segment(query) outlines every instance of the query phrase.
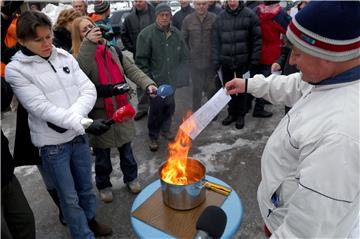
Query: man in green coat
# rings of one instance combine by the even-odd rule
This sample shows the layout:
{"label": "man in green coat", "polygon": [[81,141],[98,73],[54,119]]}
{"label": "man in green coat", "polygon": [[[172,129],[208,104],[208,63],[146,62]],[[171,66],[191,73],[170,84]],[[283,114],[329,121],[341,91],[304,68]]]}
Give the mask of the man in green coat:
{"label": "man in green coat", "polygon": [[[181,32],[174,27],[170,25],[171,19],[171,8],[165,3],[161,3],[155,8],[156,22],[150,25],[141,31],[137,39],[137,52],[135,62],[142,71],[155,81],[157,85],[169,84],[175,89],[187,85],[188,77],[186,47]],[[150,140],[149,145],[150,150],[154,151],[158,150],[158,138],[160,134],[170,141],[174,137],[170,132],[172,117],[175,111],[175,105],[174,94],[163,98],[159,96],[150,98],[148,121],[149,136]]]}

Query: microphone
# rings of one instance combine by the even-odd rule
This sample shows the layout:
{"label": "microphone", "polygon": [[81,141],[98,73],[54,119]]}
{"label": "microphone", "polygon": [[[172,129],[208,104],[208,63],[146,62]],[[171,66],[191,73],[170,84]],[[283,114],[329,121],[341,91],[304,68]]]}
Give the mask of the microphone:
{"label": "microphone", "polygon": [[214,206],[208,206],[202,213],[199,218],[196,224],[196,233],[194,237],[194,239],[217,239],[221,237],[225,229],[225,228],[227,221],[227,217],[225,213],[220,207]]}

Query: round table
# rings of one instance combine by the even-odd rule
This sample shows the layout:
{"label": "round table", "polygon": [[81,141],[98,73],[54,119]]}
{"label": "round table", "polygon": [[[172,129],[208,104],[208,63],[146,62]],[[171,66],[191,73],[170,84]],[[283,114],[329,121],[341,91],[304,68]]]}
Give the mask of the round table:
{"label": "round table", "polygon": [[[221,238],[232,238],[239,229],[242,221],[243,215],[243,208],[241,200],[236,192],[233,189],[230,194],[225,200],[221,207],[225,212],[227,216],[227,222],[225,230]],[[176,238],[150,225],[143,222],[132,216],[131,215],[131,220],[132,226],[134,230],[138,237],[143,238]],[[160,187],[160,180],[156,180],[144,188],[134,201],[131,208],[131,213],[135,210]],[[226,186],[231,188],[229,185],[217,178],[207,175],[206,176],[206,180]]]}

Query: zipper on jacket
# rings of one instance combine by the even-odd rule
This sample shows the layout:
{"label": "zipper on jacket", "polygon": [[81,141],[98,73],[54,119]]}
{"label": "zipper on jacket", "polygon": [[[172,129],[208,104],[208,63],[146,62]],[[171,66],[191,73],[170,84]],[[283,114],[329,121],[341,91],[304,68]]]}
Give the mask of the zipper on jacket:
{"label": "zipper on jacket", "polygon": [[49,60],[47,60],[47,61],[50,65],[54,72],[57,73],[57,72],[55,68]]}
{"label": "zipper on jacket", "polygon": [[[70,99],[66,90],[63,84],[61,79],[60,79],[58,75],[59,74],[55,74],[65,94],[66,98],[68,102],[69,107],[71,107],[72,104],[71,103]],[[55,68],[52,63],[48,60],[47,61],[50,65],[52,69],[53,69],[55,73],[57,73],[56,69]]]}

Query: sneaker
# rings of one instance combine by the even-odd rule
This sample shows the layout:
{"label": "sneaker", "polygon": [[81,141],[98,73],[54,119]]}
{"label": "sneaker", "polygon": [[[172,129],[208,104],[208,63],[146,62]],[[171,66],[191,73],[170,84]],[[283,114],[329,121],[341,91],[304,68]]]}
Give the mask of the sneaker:
{"label": "sneaker", "polygon": [[135,115],[134,120],[137,121],[141,119],[147,115],[147,112],[145,111],[138,111]]}
{"label": "sneaker", "polygon": [[160,135],[169,141],[171,141],[175,139],[174,133],[173,135],[171,131],[164,131],[166,132],[161,131],[160,134]]}
{"label": "sneaker", "polygon": [[109,203],[113,201],[113,195],[111,187],[110,187],[103,189],[99,190],[100,197],[103,202],[105,203]]}
{"label": "sneaker", "polygon": [[141,186],[138,180],[136,179],[133,180],[133,181],[126,183],[127,187],[130,192],[134,194],[138,194],[141,190]]}
{"label": "sneaker", "polygon": [[94,235],[98,237],[99,236],[106,236],[111,234],[112,232],[112,228],[110,226],[103,224],[100,223],[95,220],[95,218],[91,219],[93,220],[88,221],[88,225],[90,229],[94,234]]}
{"label": "sneaker", "polygon": [[159,147],[158,141],[153,139],[150,139],[149,146],[150,150],[153,151],[157,151]]}

